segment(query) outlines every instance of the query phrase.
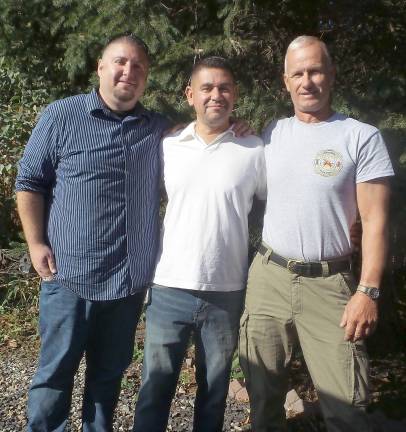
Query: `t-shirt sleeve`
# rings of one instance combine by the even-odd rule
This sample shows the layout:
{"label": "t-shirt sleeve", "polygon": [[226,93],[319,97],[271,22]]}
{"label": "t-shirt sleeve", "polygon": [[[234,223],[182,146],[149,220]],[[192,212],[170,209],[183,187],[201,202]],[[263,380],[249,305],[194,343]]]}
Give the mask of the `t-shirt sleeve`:
{"label": "t-shirt sleeve", "polygon": [[375,129],[373,133],[364,138],[361,133],[360,139],[361,143],[359,147],[359,152],[357,160],[356,179],[356,183],[359,183],[383,177],[393,176],[394,172],[383,137],[379,131]]}
{"label": "t-shirt sleeve", "polygon": [[277,121],[273,121],[267,125],[263,130],[261,136],[262,139],[265,146],[269,144],[270,144],[272,134],[277,125]]}
{"label": "t-shirt sleeve", "polygon": [[58,158],[57,154],[58,138],[58,132],[55,118],[50,107],[47,107],[43,112],[39,120],[30,137],[18,166],[18,172],[15,186],[17,191],[29,191],[47,194],[55,180],[55,175]]}

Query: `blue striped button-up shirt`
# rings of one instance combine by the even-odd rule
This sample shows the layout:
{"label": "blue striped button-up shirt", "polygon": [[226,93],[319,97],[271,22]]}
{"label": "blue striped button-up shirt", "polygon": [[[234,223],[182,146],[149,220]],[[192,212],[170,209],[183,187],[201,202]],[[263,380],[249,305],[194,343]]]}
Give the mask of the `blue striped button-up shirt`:
{"label": "blue striped button-up shirt", "polygon": [[58,272],[56,278],[62,285],[71,289],[81,297],[91,300],[107,300],[125,297],[145,288],[151,279],[155,262],[158,240],[159,180],[159,144],[162,132],[168,125],[168,121],[162,116],[147,110],[138,103],[132,112],[122,118],[107,109],[96,92],[88,94],[76,96],[54,102],[45,109],[31,136],[19,165],[16,187],[16,191],[33,191],[45,194],[47,206],[46,230],[49,243],[54,253]]}

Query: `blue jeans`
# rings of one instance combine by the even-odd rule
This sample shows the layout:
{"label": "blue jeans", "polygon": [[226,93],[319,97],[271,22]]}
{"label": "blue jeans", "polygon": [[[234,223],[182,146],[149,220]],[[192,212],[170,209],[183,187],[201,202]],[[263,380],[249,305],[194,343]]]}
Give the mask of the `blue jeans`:
{"label": "blue jeans", "polygon": [[232,359],[236,346],[239,327],[239,322],[244,300],[245,291],[227,292],[202,292],[191,290],[155,286],[151,287],[151,298],[146,313],[146,333],[143,370],[143,380],[135,410],[134,432],[164,432],[167,425],[171,402],[174,395],[182,363],[191,335],[193,334],[195,346],[197,390],[194,413],[194,432],[220,432],[222,428]]}
{"label": "blue jeans", "polygon": [[42,282],[40,297],[40,323],[41,347],[38,367],[29,391],[28,406],[28,432],[59,432],[64,430],[69,416],[74,377],[82,357],[86,356],[86,372],[82,415],[83,431],[87,432],[96,431],[100,432],[112,431],[112,422],[114,410],[119,396],[122,374],[131,362],[134,344],[135,329],[143,306],[144,292],[122,299],[107,301],[91,301],[82,299],[70,290],[61,286],[57,281]]}

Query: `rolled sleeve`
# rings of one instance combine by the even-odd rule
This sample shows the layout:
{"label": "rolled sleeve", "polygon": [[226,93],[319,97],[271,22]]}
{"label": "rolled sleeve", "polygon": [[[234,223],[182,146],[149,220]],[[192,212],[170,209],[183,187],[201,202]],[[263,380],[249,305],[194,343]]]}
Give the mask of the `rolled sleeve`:
{"label": "rolled sleeve", "polygon": [[58,132],[55,117],[50,106],[44,110],[37,125],[36,125],[28,142],[22,157],[18,164],[18,172],[15,185],[16,191],[29,191],[47,194],[55,181],[55,173],[57,165],[57,160]]}

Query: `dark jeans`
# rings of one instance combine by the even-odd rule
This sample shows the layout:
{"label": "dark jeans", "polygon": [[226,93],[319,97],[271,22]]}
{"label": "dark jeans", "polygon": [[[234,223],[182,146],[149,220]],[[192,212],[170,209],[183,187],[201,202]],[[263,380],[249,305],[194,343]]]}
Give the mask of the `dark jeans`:
{"label": "dark jeans", "polygon": [[82,412],[83,432],[95,431],[99,432],[112,431],[112,421],[120,390],[121,379],[132,358],[136,326],[143,306],[144,293],[138,293],[133,296],[121,299],[108,301],[91,301],[80,298],[70,290],[61,286],[58,282],[42,282],[40,297],[40,322],[41,348],[38,368],[31,384],[28,401],[28,432],[63,431],[67,423],[70,408],[74,377],[82,357],[86,355],[86,373]]}
{"label": "dark jeans", "polygon": [[228,292],[206,292],[155,286],[151,289],[151,302],[147,308],[146,317],[146,333],[143,372],[143,381],[136,406],[133,432],[165,432],[171,403],[175,391],[182,363],[191,335],[193,335],[195,346],[197,391],[194,412],[194,421],[193,432],[220,432],[222,428],[232,359],[236,346],[241,312],[244,298],[244,291]]}

